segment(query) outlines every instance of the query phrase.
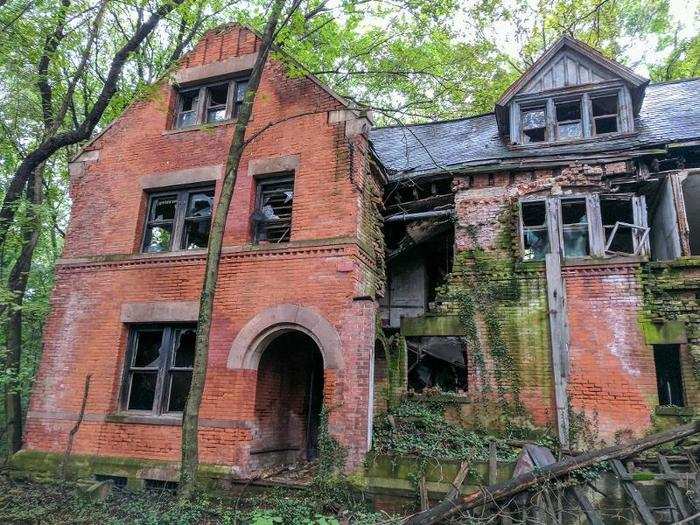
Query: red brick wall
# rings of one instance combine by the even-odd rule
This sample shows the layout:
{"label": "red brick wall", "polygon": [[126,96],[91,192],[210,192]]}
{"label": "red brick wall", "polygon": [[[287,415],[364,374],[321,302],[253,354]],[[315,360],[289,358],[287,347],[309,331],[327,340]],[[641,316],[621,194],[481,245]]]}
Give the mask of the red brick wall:
{"label": "red brick wall", "polygon": [[[282,304],[299,304],[323,316],[338,331],[345,368],[325,371],[325,402],[331,409],[331,428],[349,449],[349,468],[358,464],[366,447],[369,361],[373,344],[375,301],[354,299],[364,296],[373,262],[358,246],[361,196],[365,182],[364,135],[347,138],[345,123],[330,124],[328,111],[342,108],[336,99],[308,78],[286,78],[281,63],[267,63],[253,111],[249,135],[269,123],[303,113],[314,113],[273,126],[245,148],[227,225],[214,312],[208,371],[201,411],[200,451],[202,462],[229,464],[243,473],[249,464],[249,451],[256,429],[255,402],[257,371],[227,369],[227,360],[233,340],[244,325],[264,309]],[[85,418],[76,439],[73,452],[174,460],[179,458],[180,426],[117,422],[111,416],[117,412],[129,329],[120,319],[121,306],[126,302],[198,301],[205,260],[203,252],[152,256],[139,255],[146,195],[140,184],[140,177],[179,170],[224,164],[234,124],[219,125],[207,130],[167,131],[174,91],[164,80],[150,99],[135,102],[88,150],[99,150],[99,161],[89,163],[71,179],[73,210],[62,261],[58,267],[51,314],[44,335],[45,349],[30,404],[24,447],[61,453],[65,448],[67,435],[79,412],[86,374],[92,377]],[[248,172],[249,160],[297,154],[291,245],[250,248],[250,216],[253,210],[255,184]],[[255,39],[251,33],[234,27],[211,33],[181,62],[187,68],[254,51]]]}

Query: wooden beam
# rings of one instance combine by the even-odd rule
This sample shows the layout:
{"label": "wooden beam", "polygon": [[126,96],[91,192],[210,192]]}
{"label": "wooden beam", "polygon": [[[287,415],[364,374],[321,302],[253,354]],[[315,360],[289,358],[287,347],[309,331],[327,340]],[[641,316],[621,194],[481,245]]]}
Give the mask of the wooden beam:
{"label": "wooden beam", "polygon": [[[669,502],[674,510],[674,514],[679,513],[680,517],[674,515],[674,520],[677,521],[681,519],[689,518],[690,514],[685,504],[685,501],[682,492],[676,484],[674,480],[669,479],[665,481],[668,497],[669,495]],[[662,473],[667,475],[671,475],[675,474],[670,465],[667,459],[664,455],[660,454],[658,456],[659,468]]]}
{"label": "wooden beam", "polygon": [[552,369],[555,391],[555,406],[559,441],[563,449],[569,449],[570,444],[569,438],[568,396],[567,391],[569,335],[567,314],[566,310],[565,285],[561,270],[561,256],[557,253],[550,253],[545,256],[551,348],[552,356]]}
{"label": "wooden beam", "polygon": [[605,461],[628,458],[662,444],[677,440],[700,433],[700,420],[664,432],[658,433],[624,444],[591,451],[574,457],[570,457],[546,467],[522,474],[506,482],[483,488],[460,498],[459,502],[442,502],[429,510],[412,516],[404,521],[404,525],[425,525],[437,523],[444,523],[447,518],[453,517],[468,510],[493,502],[503,501],[542,483],[564,477],[579,469],[587,468]]}
{"label": "wooden beam", "polygon": [[644,525],[656,525],[657,523],[654,517],[638,489],[632,480],[622,462],[618,459],[613,459],[610,463],[622,486],[628,496],[631,500],[641,520]]}

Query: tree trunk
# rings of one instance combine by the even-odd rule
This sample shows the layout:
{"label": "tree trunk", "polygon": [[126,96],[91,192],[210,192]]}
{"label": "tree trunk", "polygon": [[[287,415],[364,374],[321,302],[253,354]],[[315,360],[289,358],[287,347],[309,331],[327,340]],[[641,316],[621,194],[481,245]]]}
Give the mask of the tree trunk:
{"label": "tree trunk", "polygon": [[23,420],[21,386],[18,379],[20,375],[22,348],[22,307],[34,250],[36,246],[39,236],[41,218],[36,209],[42,203],[43,197],[42,177],[44,165],[42,164],[28,180],[27,196],[30,207],[28,212],[31,218],[31,223],[24,235],[22,248],[19,256],[12,267],[8,281],[8,289],[14,297],[10,303],[6,328],[7,352],[5,367],[10,373],[12,378],[7,382],[5,389],[5,405],[9,452],[14,453],[22,448],[22,424]]}
{"label": "tree trunk", "polygon": [[198,459],[198,417],[203,394],[207,368],[209,344],[213,307],[225,226],[234,190],[238,168],[245,144],[244,139],[256,93],[275,33],[285,0],[274,0],[270,12],[262,39],[262,45],[251,73],[244,102],[238,115],[218,203],[215,210],[209,238],[204,280],[200,301],[194,363],[190,390],[183,416],[182,429],[182,453],[179,495],[185,499],[190,498],[195,488]]}
{"label": "tree trunk", "polygon": [[446,518],[454,517],[467,510],[508,498],[548,480],[558,479],[567,475],[578,469],[585,468],[606,461],[628,457],[668,442],[678,440],[696,434],[700,431],[700,420],[671,430],[651,435],[626,444],[591,451],[518,476],[508,481],[490,486],[464,496],[458,501],[444,501],[430,509],[410,517],[405,521],[403,525],[423,525],[446,522]]}

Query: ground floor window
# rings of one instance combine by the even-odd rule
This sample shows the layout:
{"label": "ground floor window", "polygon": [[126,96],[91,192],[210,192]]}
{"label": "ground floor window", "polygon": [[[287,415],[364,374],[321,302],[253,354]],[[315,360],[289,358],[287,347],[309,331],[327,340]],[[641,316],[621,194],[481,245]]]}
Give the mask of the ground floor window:
{"label": "ground floor window", "polygon": [[679,350],[679,344],[667,344],[663,345],[654,345],[654,359],[656,371],[659,402],[660,406],[684,406],[684,397]]}
{"label": "ground floor window", "polygon": [[153,414],[178,413],[183,412],[190,387],[194,359],[196,332],[196,326],[192,324],[179,325],[136,325],[131,330],[127,365],[122,392],[123,408],[129,411],[147,412]]}

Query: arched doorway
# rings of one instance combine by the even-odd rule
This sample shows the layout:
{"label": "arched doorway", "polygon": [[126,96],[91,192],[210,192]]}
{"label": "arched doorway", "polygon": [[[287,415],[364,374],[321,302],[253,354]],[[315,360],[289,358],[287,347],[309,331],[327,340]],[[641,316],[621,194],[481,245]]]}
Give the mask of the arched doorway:
{"label": "arched doorway", "polygon": [[266,340],[266,345],[261,355],[258,367],[255,397],[255,415],[257,423],[257,430],[255,442],[250,453],[257,456],[259,465],[293,461],[299,459],[314,459],[317,454],[318,433],[320,414],[323,398],[323,357],[315,341],[302,331],[289,328],[279,331]]}

